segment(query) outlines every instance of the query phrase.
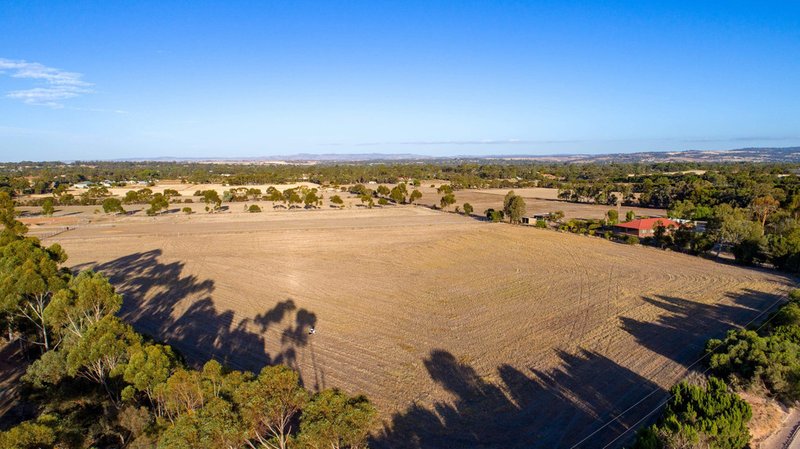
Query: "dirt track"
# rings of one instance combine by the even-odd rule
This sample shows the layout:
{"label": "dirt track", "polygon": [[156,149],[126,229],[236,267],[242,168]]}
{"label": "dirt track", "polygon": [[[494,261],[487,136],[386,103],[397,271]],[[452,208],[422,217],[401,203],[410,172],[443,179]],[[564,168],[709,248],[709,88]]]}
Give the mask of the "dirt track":
{"label": "dirt track", "polygon": [[[376,430],[374,447],[569,447],[651,392],[650,398],[588,440],[582,447],[602,447],[651,408],[699,354],[706,339],[753,318],[785,290],[787,280],[777,275],[734,267],[684,255],[544,230],[489,223],[417,207],[399,207],[380,210],[298,211],[281,214],[173,216],[84,225],[45,241],[62,243],[74,267],[96,267],[110,275],[125,297],[124,315],[142,331],[169,341],[195,362],[214,357],[240,368],[257,369],[265,363],[284,362],[299,369],[308,388],[341,387],[352,393],[365,392],[379,407],[386,428]],[[316,326],[317,334],[309,338],[306,328]]]}

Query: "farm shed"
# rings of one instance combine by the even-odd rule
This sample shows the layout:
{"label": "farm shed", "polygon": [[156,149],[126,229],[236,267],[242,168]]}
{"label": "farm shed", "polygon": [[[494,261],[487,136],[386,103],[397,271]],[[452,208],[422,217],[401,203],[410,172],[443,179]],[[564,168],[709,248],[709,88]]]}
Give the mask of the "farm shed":
{"label": "farm shed", "polygon": [[680,223],[666,218],[645,218],[641,219],[638,219],[627,222],[619,223],[614,226],[614,231],[620,234],[637,236],[638,238],[651,237],[654,235],[654,231],[657,226],[664,226],[668,233],[680,227]]}
{"label": "farm shed", "polygon": [[550,214],[532,214],[534,215],[527,216],[523,216],[521,219],[521,224],[526,225],[535,225],[537,221],[542,220],[546,220],[548,219]]}

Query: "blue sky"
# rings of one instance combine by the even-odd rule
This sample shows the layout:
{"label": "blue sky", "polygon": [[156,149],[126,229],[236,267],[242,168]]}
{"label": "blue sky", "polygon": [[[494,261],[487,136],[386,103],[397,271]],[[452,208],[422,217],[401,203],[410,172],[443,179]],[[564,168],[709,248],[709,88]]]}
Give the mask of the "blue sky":
{"label": "blue sky", "polygon": [[589,153],[800,145],[800,1],[747,1],[403,1],[141,1],[133,2],[4,0],[0,10],[0,160],[94,159],[169,156],[263,156],[302,153],[411,153],[437,155]]}

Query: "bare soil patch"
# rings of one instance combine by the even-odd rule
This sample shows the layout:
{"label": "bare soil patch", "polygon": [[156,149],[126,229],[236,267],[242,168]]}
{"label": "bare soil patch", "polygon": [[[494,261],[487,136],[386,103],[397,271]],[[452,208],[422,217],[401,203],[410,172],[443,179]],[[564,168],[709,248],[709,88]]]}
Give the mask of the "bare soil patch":
{"label": "bare soil patch", "polygon": [[[257,369],[267,363],[285,363],[298,369],[308,388],[340,387],[351,393],[366,393],[379,408],[383,421],[372,443],[376,447],[483,447],[488,448],[569,447],[599,429],[583,447],[603,447],[652,409],[699,355],[707,339],[758,317],[763,310],[781,300],[789,281],[774,273],[735,267],[685,255],[532,228],[489,223],[412,206],[379,209],[297,211],[269,214],[178,215],[88,223],[44,241],[62,243],[74,268],[95,268],[108,274],[125,297],[124,316],[140,330],[171,343],[196,363],[215,358],[238,368]],[[609,426],[604,423],[630,407],[630,411]],[[503,197],[492,193],[470,192],[493,200]],[[308,336],[309,325],[317,328],[317,334]]]}

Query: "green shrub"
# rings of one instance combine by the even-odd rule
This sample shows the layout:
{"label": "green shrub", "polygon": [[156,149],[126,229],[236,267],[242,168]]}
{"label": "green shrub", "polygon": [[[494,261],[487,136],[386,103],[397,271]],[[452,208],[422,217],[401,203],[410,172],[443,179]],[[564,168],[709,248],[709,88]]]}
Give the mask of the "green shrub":
{"label": "green shrub", "polygon": [[682,382],[671,389],[672,397],[668,403],[658,423],[639,432],[634,449],[663,449],[677,447],[707,447],[711,449],[742,449],[748,446],[750,438],[747,424],[753,415],[750,406],[736,394],[730,391],[722,380],[710,377],[706,388]]}
{"label": "green shrub", "polygon": [[254,204],[252,205],[250,205],[248,209],[248,212],[253,213],[258,213],[262,212],[262,210],[258,205]]}
{"label": "green shrub", "polygon": [[502,210],[496,210],[491,208],[486,210],[485,214],[488,220],[489,220],[493,222],[499,222],[503,220],[504,216],[504,214]]}
{"label": "green shrub", "polygon": [[[730,330],[724,340],[712,339],[707,344],[707,352],[712,353],[708,363],[714,375],[730,378],[746,387],[755,384],[763,384],[771,394],[781,400],[790,401],[800,399],[800,345],[798,341],[800,330],[796,325],[776,327],[771,335],[761,336],[753,330]],[[790,312],[787,321],[794,314]]]}
{"label": "green shrub", "polygon": [[630,245],[636,245],[640,243],[640,241],[638,237],[637,236],[629,235],[625,237],[625,243],[626,243]]}

